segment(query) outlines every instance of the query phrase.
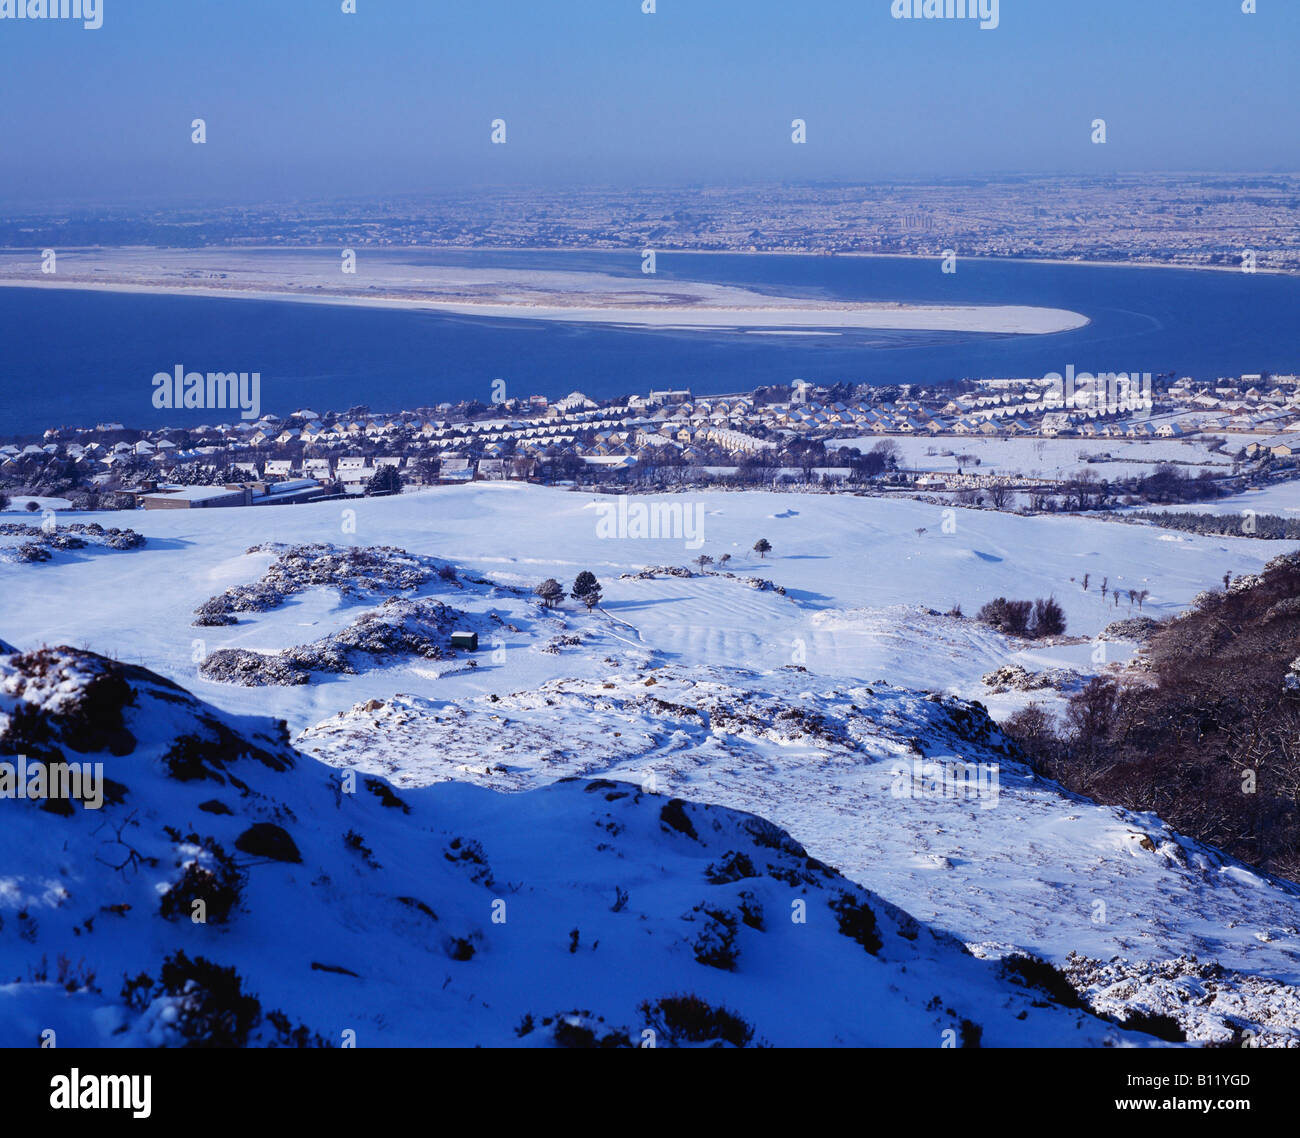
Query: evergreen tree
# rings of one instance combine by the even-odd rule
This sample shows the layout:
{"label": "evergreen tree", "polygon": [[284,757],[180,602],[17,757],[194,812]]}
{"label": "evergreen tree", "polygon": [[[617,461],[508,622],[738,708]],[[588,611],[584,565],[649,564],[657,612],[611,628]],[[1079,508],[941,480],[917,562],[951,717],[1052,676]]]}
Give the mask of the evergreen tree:
{"label": "evergreen tree", "polygon": [[367,482],[365,488],[365,494],[369,496],[399,493],[403,485],[401,476],[397,469],[390,465],[385,465],[378,468],[375,473]]}
{"label": "evergreen tree", "polygon": [[594,590],[599,593],[599,584],[596,577],[590,571],[584,570],[577,575],[571,591],[571,597],[576,600],[581,600]]}

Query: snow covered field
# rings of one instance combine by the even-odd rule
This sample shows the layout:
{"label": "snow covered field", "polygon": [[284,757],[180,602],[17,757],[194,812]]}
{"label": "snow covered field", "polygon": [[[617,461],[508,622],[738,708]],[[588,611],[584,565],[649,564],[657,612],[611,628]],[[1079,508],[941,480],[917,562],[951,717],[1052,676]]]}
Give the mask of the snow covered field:
{"label": "snow covered field", "polygon": [[1258,514],[1275,515],[1291,519],[1300,518],[1300,481],[1288,481],[1267,486],[1209,502],[1159,507],[1173,510],[1219,514],[1238,514],[1250,509]]}
{"label": "snow covered field", "polygon": [[[1066,611],[1070,634],[1093,637],[1129,610],[1102,600],[1097,588],[1104,576],[1113,587],[1151,590],[1144,611],[1158,618],[1178,611],[1227,572],[1252,573],[1289,544],[1202,537],[1072,517],[1022,518],[989,511],[952,510],[908,500],[756,493],[710,493],[665,499],[703,510],[703,548],[689,549],[685,540],[597,537],[598,513],[590,497],[518,484],[478,484],[375,499],[282,508],[58,515],[136,529],[149,539],[147,547],[123,557],[64,554],[38,567],[0,566],[11,585],[0,600],[4,637],[21,647],[68,642],[148,665],[223,707],[283,716],[297,730],[358,701],[401,689],[451,698],[531,687],[556,676],[599,676],[603,655],[616,651],[693,663],[769,670],[798,662],[817,674],[978,696],[980,676],[1009,657],[1005,640],[972,621],[933,621],[924,612],[961,606],[968,616],[993,597],[1056,596]],[[465,566],[505,585],[533,586],[551,575],[568,585],[580,570],[591,569],[604,585],[607,613],[622,623],[569,613],[539,615],[532,601],[473,602],[550,630],[579,629],[600,651],[539,654],[535,636],[503,634],[504,660],[483,659],[476,670],[423,685],[416,666],[331,680],[305,689],[236,691],[198,679],[196,651],[299,644],[339,629],[358,611],[332,594],[306,594],[230,628],[192,628],[194,608],[229,585],[257,580],[271,559],[245,550],[266,541],[395,546]],[[658,565],[685,566],[700,554],[732,554],[733,579],[717,575],[621,582],[619,575]],[[747,587],[745,576],[765,578],[786,589],[786,596]],[[750,549],[763,536],[775,547],[765,560]]]}
{"label": "snow covered field", "polygon": [[[925,696],[931,691],[984,702],[996,716],[1052,691],[990,695],[980,677],[1005,664],[1092,672],[1128,661],[1134,645],[1094,639],[1130,607],[1102,600],[1097,587],[1149,590],[1145,614],[1174,615],[1228,572],[1247,574],[1298,543],[1212,538],[1065,516],[1027,518],[867,497],[718,492],[657,499],[700,513],[704,541],[602,537],[596,501],[583,495],[518,484],[475,484],[382,498],[268,509],[133,512],[92,518],[146,535],[144,549],[60,551],[45,564],[0,563],[0,636],[23,650],[66,643],[148,666],[230,714],[283,717],[298,745],[329,763],[377,774],[414,789],[455,779],[511,792],[543,788],[568,775],[611,778],[759,814],[787,829],[814,857],[984,953],[1023,948],[1065,964],[1071,952],[1143,965],[1190,953],[1270,983],[1300,984],[1300,895],[1171,832],[1158,819],[1091,805],[1063,794],[1013,763],[975,715]],[[205,657],[226,647],[272,652],[349,630],[379,602],[306,587],[267,612],[240,612],[233,626],[193,627],[194,609],[227,588],[258,582],[277,561],[264,542],[396,547],[457,566],[460,583],[435,580],[416,593],[454,606],[481,635],[477,654],[437,660],[408,657],[290,687],[243,687],[210,681],[198,672]],[[1054,596],[1065,609],[1071,640],[1053,645],[1019,646],[969,618],[987,599]],[[1001,765],[1001,785],[995,802],[897,794],[898,772],[916,761]],[[1180,1013],[1202,1038],[1224,1038],[1223,1017],[1188,1009],[1191,979],[1124,980],[1129,1002]],[[605,598],[590,614],[572,601],[546,612],[525,591],[550,576],[568,586],[584,568],[599,577]],[[1300,1028],[1300,1005],[1289,988],[1247,998],[1247,1020],[1279,1039]],[[702,574],[691,562],[701,553],[733,559]],[[689,572],[642,574],[646,566],[689,567]],[[766,559],[751,551],[759,537],[773,544]]]}
{"label": "snow covered field", "polygon": [[[1085,468],[1108,480],[1153,474],[1157,463],[1168,462],[1179,463],[1191,477],[1203,469],[1219,475],[1231,473],[1232,455],[1211,450],[1213,439],[1166,440],[991,438],[934,438],[887,436],[898,448],[900,466],[910,470],[951,473],[961,468],[965,473],[994,474],[1019,474],[1057,479],[1066,478]],[[827,441],[828,450],[843,446],[868,451],[881,441],[882,436],[870,435],[865,437]],[[1089,464],[1087,457],[1107,455],[1111,458]],[[1240,444],[1230,440],[1227,450],[1234,453]],[[964,455],[979,459],[978,466]]]}

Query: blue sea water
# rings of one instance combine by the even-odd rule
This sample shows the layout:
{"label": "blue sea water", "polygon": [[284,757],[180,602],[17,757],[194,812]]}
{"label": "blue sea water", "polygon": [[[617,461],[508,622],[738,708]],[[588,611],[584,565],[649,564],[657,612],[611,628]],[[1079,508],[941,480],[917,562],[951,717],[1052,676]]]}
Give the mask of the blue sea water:
{"label": "blue sea water", "polygon": [[[112,420],[139,427],[188,426],[233,417],[209,411],[157,410],[152,403],[154,373],[183,365],[187,370],[260,372],[262,412],[344,409],[360,403],[382,412],[472,398],[490,402],[493,380],[505,379],[507,394],[561,396],[576,388],[598,398],[665,387],[687,387],[698,393],[732,392],[801,378],[815,382],[928,383],[964,378],[1041,376],[1072,364],[1080,371],[1146,371],[1209,378],[1261,371],[1300,372],[1300,278],[1271,275],[965,259],[953,275],[941,274],[938,260],[770,255],[658,254],[658,278],[740,285],[771,294],[815,299],[1030,305],[1071,309],[1091,318],[1085,329],[1044,336],[855,332],[827,336],[776,336],[737,331],[681,331],[537,322],[258,300],[0,288],[0,433],[8,435]],[[428,264],[605,272],[644,282],[639,253],[440,252],[405,250],[372,254]]]}

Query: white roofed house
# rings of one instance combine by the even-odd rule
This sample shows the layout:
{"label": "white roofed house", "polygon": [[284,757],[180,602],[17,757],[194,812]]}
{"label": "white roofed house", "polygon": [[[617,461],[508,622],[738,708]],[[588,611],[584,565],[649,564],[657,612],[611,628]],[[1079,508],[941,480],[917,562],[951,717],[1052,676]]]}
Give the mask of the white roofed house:
{"label": "white roofed house", "polygon": [[287,459],[267,460],[264,467],[265,473],[267,477],[276,477],[287,478],[291,474],[293,465],[292,461]]}
{"label": "white roofed house", "polygon": [[1047,437],[1054,437],[1070,431],[1070,421],[1069,416],[1063,413],[1056,412],[1043,415],[1040,427],[1040,433]]}
{"label": "white roofed house", "polygon": [[473,480],[475,470],[468,458],[462,457],[450,457],[441,459],[438,480],[440,484],[455,484],[466,483]]}

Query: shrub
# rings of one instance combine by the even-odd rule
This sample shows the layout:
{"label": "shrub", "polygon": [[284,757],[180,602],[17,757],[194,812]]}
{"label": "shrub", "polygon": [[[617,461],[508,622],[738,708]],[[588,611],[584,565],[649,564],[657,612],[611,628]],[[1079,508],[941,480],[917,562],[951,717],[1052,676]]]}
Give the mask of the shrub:
{"label": "shrub", "polygon": [[829,905],[837,915],[839,932],[858,942],[868,953],[875,955],[882,946],[874,913],[867,903],[859,900],[851,893],[844,891]]}
{"label": "shrub", "polygon": [[724,1007],[713,1007],[700,997],[688,994],[662,998],[654,1003],[644,1002],[639,1007],[647,1025],[655,1031],[657,1038],[671,1045],[710,1043],[714,1046],[730,1045],[739,1048],[747,1047],[753,1039],[754,1028],[739,1016]]}
{"label": "shrub", "polygon": [[1026,987],[1037,990],[1047,995],[1055,1002],[1067,1008],[1086,1009],[1087,1005],[1082,1000],[1064,973],[1049,962],[1034,956],[1017,954],[1005,958],[1001,961],[1000,970],[1003,976],[1016,980]]}
{"label": "shrub", "polygon": [[698,835],[686,811],[684,800],[674,798],[662,807],[660,813],[660,820],[662,824],[687,836],[692,839],[697,839]]}
{"label": "shrub", "polygon": [[582,1049],[607,1049],[631,1047],[631,1040],[625,1031],[614,1029],[599,1037],[596,1029],[584,1021],[590,1013],[575,1012],[561,1013],[554,1017],[553,1038],[556,1047]]}
{"label": "shrub", "polygon": [[1003,596],[984,604],[977,614],[977,619],[995,629],[1009,635],[1023,637],[1039,637],[1061,635],[1066,631],[1066,620],[1062,608],[1053,598],[1039,599],[1033,602],[1026,600],[1009,600]]}
{"label": "shrub", "polygon": [[735,971],[739,951],[736,942],[739,921],[733,913],[719,909],[708,909],[698,905],[691,913],[703,914],[705,921],[704,926],[692,944],[696,962],[727,971]]}
{"label": "shrub", "polygon": [[242,992],[242,981],[234,967],[221,967],[201,957],[190,960],[182,950],[166,959],[161,970],[161,994],[176,998],[179,1015],[174,1024],[186,1047],[242,1047],[247,1045],[250,1033],[261,1019],[261,1004],[255,996]]}
{"label": "shrub", "polygon": [[1002,724],[1002,730],[1029,758],[1031,767],[1037,772],[1051,778],[1056,778],[1055,765],[1060,753],[1061,742],[1057,732],[1056,718],[1039,703],[1032,704],[1012,714]]}
{"label": "shrub", "polygon": [[1023,636],[1027,635],[1033,607],[1030,601],[1010,601],[1002,596],[982,606],[977,615],[977,620],[1009,635]]}
{"label": "shrub", "polygon": [[1186,1042],[1186,1033],[1176,1019],[1166,1014],[1160,1014],[1143,1011],[1138,1011],[1130,1014],[1128,1018],[1121,1023],[1126,1030],[1145,1033],[1168,1042]]}
{"label": "shrub", "polygon": [[711,863],[706,870],[706,879],[712,884],[728,884],[739,880],[758,876],[751,859],[745,853],[737,851],[728,851],[719,863]]}
{"label": "shrub", "polygon": [[190,834],[183,840],[201,847],[211,863],[210,868],[197,859],[187,864],[180,878],[160,898],[160,914],[166,919],[191,918],[194,913],[194,901],[203,901],[206,923],[225,923],[240,899],[244,883],[244,875],[219,843],[212,839]]}
{"label": "shrub", "polygon": [[1066,629],[1066,621],[1062,607],[1051,597],[1045,600],[1040,598],[1034,603],[1033,634],[1038,637],[1062,635]]}

